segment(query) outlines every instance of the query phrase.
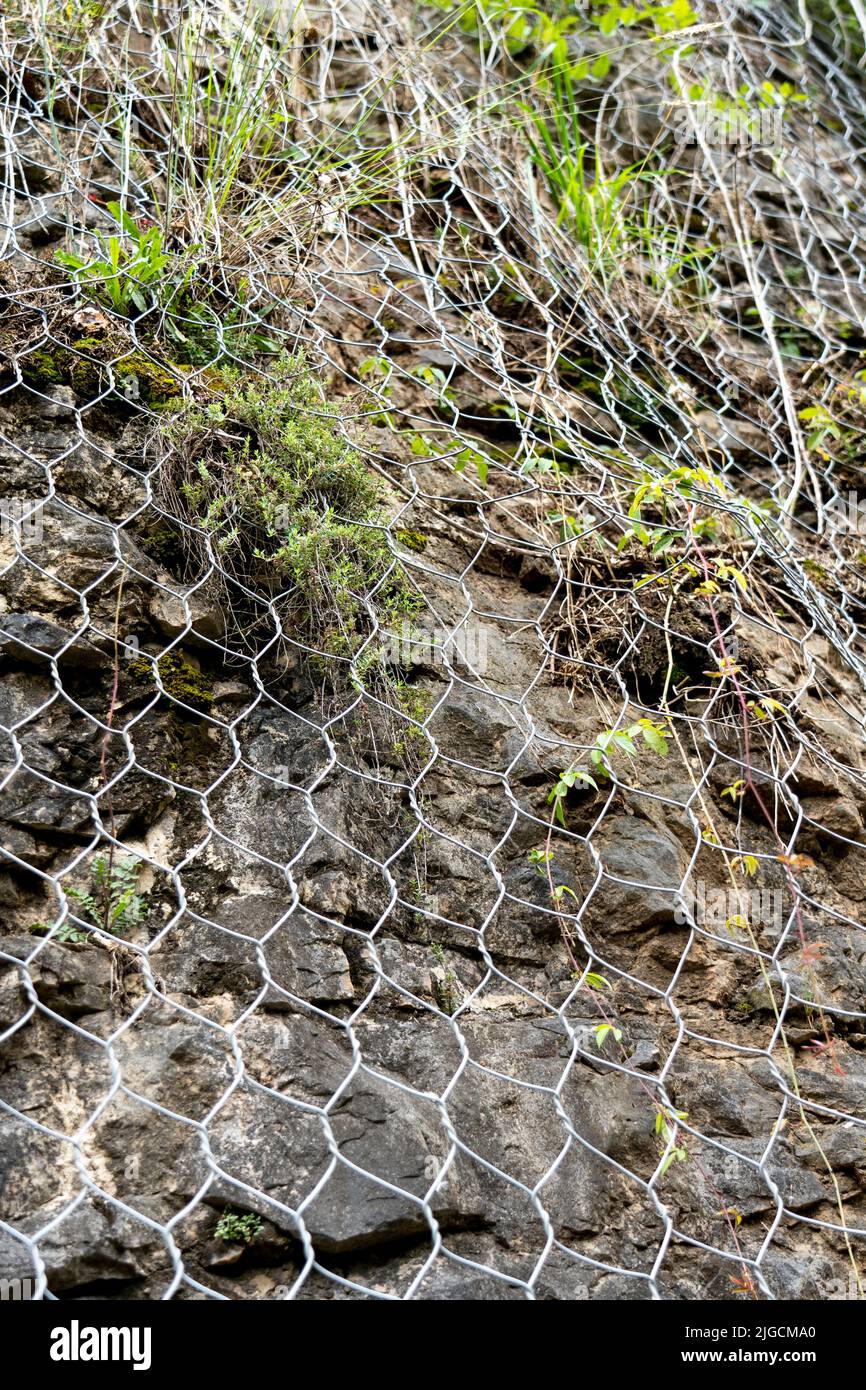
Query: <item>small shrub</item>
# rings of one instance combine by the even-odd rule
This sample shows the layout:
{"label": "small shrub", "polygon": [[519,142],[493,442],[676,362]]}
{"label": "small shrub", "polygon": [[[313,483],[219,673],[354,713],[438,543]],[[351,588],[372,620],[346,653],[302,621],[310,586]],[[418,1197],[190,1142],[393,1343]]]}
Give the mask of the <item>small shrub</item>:
{"label": "small shrub", "polygon": [[246,633],[265,609],[244,601],[242,590],[226,582],[231,580],[274,603],[287,635],[325,655],[351,658],[371,629],[373,609],[385,626],[413,609],[414,602],[384,534],[381,488],[360,455],[341,431],[338,410],[324,400],[322,390],[301,357],[282,357],[272,364],[266,377],[224,372],[225,389],[208,403],[185,402],[158,425],[157,441],[162,454],[161,492],[167,509],[188,525],[187,545],[196,566],[207,569],[217,560],[237,630]]}

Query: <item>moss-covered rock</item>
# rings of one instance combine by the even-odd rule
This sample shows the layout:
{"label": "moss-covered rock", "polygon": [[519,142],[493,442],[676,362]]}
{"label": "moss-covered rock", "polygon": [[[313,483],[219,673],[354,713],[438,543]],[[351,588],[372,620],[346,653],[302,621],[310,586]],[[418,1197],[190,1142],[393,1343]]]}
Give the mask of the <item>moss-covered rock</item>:
{"label": "moss-covered rock", "polygon": [[107,337],[83,337],[67,345],[54,344],[39,348],[28,354],[21,362],[21,370],[25,381],[33,386],[70,385],[81,400],[92,400],[111,392],[111,396],[155,408],[163,407],[181,395],[184,376],[189,369],[179,364],[162,364],[140,350],[125,353],[122,345]]}
{"label": "moss-covered rock", "polygon": [[68,384],[69,372],[65,361],[66,355],[65,350],[44,348],[33,351],[20,365],[25,382],[36,386]]}
{"label": "moss-covered rock", "polygon": [[415,530],[403,529],[398,529],[395,533],[397,541],[405,548],[419,553],[424,551],[428,545],[427,536],[423,533]]}
{"label": "moss-covered rock", "polygon": [[[172,651],[159,658],[156,662],[160,680],[167,695],[194,709],[203,711],[209,709],[213,700],[213,683],[211,677],[180,651]],[[130,676],[154,685],[154,663],[142,656],[129,664]]]}

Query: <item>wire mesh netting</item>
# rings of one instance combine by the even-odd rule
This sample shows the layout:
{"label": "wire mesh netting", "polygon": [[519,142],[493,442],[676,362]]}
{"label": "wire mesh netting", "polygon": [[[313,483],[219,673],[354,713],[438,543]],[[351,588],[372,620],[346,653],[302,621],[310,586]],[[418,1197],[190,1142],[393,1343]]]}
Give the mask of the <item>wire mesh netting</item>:
{"label": "wire mesh netting", "polygon": [[561,6],[136,4],[71,2],[61,10],[23,1],[1,19],[5,148],[0,276],[4,725],[0,1034],[3,1165],[0,1271],[6,1296],[158,1298],[860,1298],[866,1229],[864,1115],[864,513],[863,18],[860,4]]}

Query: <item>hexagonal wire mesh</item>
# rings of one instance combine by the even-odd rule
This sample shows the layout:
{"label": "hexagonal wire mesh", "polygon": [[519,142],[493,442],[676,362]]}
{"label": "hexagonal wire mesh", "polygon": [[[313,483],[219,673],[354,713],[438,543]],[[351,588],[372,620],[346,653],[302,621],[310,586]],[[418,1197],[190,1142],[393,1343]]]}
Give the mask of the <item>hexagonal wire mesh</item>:
{"label": "hexagonal wire mesh", "polygon": [[[150,1297],[528,1297],[786,1297],[862,1293],[862,1024],[863,592],[860,356],[864,341],[861,7],[664,5],[616,24],[599,4],[542,33],[538,14],[331,0],[308,7],[68,5],[60,22],[36,3],[4,17],[3,343],[5,767],[4,1121],[14,1172],[5,1179],[4,1270],[46,1297],[114,1286]],[[243,504],[210,487],[214,460],[242,457],[259,485],[263,433],[237,400],[248,380],[257,399],[310,371],[326,393],[275,402],[281,418],[306,418],[379,480],[382,503],[347,520],[350,550],[385,544],[337,642],[297,618],[298,570],[263,574],[265,537],[301,544],[291,513],[259,523],[259,548],[237,560]],[[566,60],[580,116],[563,129],[553,64]],[[209,429],[203,471],[166,476]],[[398,577],[412,604],[384,601]]]}

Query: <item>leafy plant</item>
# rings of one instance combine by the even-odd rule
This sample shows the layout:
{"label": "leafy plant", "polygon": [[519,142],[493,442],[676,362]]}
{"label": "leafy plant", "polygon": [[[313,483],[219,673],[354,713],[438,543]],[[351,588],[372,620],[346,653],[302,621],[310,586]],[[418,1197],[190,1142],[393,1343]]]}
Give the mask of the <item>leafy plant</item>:
{"label": "leafy plant", "polygon": [[765,134],[767,113],[775,112],[782,121],[789,115],[794,105],[808,101],[806,93],[799,91],[789,82],[776,84],[769,80],[756,85],[742,83],[733,95],[718,90],[704,83],[695,81],[680,84],[672,77],[672,83],[681,100],[699,105],[701,118],[710,125],[715,140],[722,138],[735,140],[745,135],[760,137]]}
{"label": "leafy plant", "polygon": [[70,271],[79,290],[107,305],[120,315],[128,316],[132,308],[144,313],[161,299],[165,292],[165,273],[173,258],[164,251],[161,229],[155,224],[145,227],[144,223],[139,224],[116,202],[109,202],[106,207],[119,226],[121,234],[96,235],[94,256],[88,256],[83,252],[57,250],[55,260]]}
{"label": "leafy plant", "polygon": [[778,701],[770,697],[765,696],[758,699],[751,699],[746,702],[747,709],[752,716],[760,722],[773,721],[778,714],[787,715],[787,708]]}
{"label": "leafy plant", "polygon": [[220,1219],[215,1229],[215,1238],[226,1243],[239,1244],[251,1244],[263,1229],[263,1220],[257,1213],[251,1212],[241,1214],[234,1212],[231,1208],[227,1208]]}
{"label": "leafy plant", "polygon": [[[62,944],[77,944],[88,940],[88,932],[65,920],[55,931],[52,939],[56,942]],[[29,930],[32,934],[40,935],[47,934],[51,931],[51,924],[40,921],[30,925]]]}
{"label": "leafy plant", "polygon": [[147,911],[145,897],[138,892],[139,863],[135,858],[117,859],[101,855],[92,860],[90,872],[90,889],[84,890],[70,887],[65,892],[78,905],[81,915],[98,927],[117,935],[123,935],[142,921]]}
{"label": "leafy plant", "polygon": [[590,773],[584,769],[571,767],[562,772],[548,795],[548,803],[553,805],[553,814],[555,818],[561,825],[565,826],[563,807],[564,802],[570,790],[577,784],[589,786],[598,792],[598,784]]}
{"label": "leafy plant", "polygon": [[531,46],[547,58],[562,61],[567,57],[566,37],[580,22],[563,2],[549,4],[517,3],[513,0],[437,0],[430,0],[436,8],[455,15],[457,27],[465,33],[473,35],[483,44],[488,33],[496,33],[508,53],[513,56],[525,53]]}
{"label": "leafy plant", "polygon": [[821,453],[826,459],[828,455],[824,447],[827,440],[839,441],[842,437],[842,430],[827,407],[822,404],[817,404],[798,411],[798,417],[810,427],[807,436],[807,448]]}
{"label": "leafy plant", "polygon": [[463,447],[452,462],[452,466],[455,472],[462,472],[469,463],[474,467],[479,482],[482,487],[486,487],[489,468],[489,459],[475,447],[467,445]]}
{"label": "leafy plant", "polygon": [[[511,56],[525,55],[529,49],[536,54],[536,71],[544,72],[550,67],[568,64],[576,80],[590,76],[600,79],[610,70],[610,60],[606,53],[590,61],[579,59],[572,63],[568,45],[569,36],[581,25],[581,18],[574,13],[574,7],[563,0],[552,0],[546,4],[517,2],[512,0],[435,0],[429,0],[437,8],[454,15],[457,26],[465,33],[473,35],[483,48],[489,35],[496,35],[498,41]],[[669,0],[665,3],[636,6],[619,4],[617,0],[604,0],[593,5],[583,29],[597,28],[603,35],[612,35],[619,27],[646,26],[658,34],[666,34],[691,26],[697,17],[687,0]]]}
{"label": "leafy plant", "polygon": [[611,991],[612,988],[608,980],[603,976],[594,972],[588,972],[585,977],[585,983],[588,988],[600,991],[604,990]]}
{"label": "leafy plant", "polygon": [[731,784],[725,787],[721,792],[722,797],[729,797],[734,804],[743,797],[745,791],[746,783],[745,779],[740,778]]}
{"label": "leafy plant", "polygon": [[[740,570],[726,561],[718,560],[715,563],[715,570],[718,580],[706,577],[696,586],[695,593],[705,596],[712,596],[720,592],[720,582],[733,580],[743,593],[747,592],[748,586],[745,577]],[[718,673],[708,673],[714,675],[736,674],[739,668],[735,668],[735,663],[723,658]]]}
{"label": "leafy plant", "polygon": [[448,377],[442,368],[427,364],[422,364],[411,369],[409,375],[422,382],[432,390],[436,397],[438,408],[445,409],[454,399],[454,391],[448,384]]}
{"label": "leafy plant", "polygon": [[673,1162],[685,1162],[688,1158],[688,1152],[684,1144],[679,1141],[678,1122],[688,1119],[688,1112],[668,1109],[660,1106],[657,1110],[655,1122],[655,1133],[658,1138],[663,1159],[660,1171],[660,1176],[664,1175]]}
{"label": "leafy plant", "polygon": [[[280,353],[279,342],[267,323],[277,307],[273,302],[254,306],[247,301],[246,285],[242,282],[236,289],[237,301],[224,305],[220,304],[216,296],[193,299],[189,291],[175,293],[164,320],[167,337],[183,355],[183,360],[193,366],[218,366],[227,359],[251,360],[258,355],[274,357]],[[197,294],[202,295],[202,289],[197,286]]]}
{"label": "leafy plant", "polygon": [[548,849],[542,850],[534,847],[529,853],[529,861],[535,868],[537,873],[542,876],[546,876],[546,865],[552,861],[553,857],[553,852]]}
{"label": "leafy plant", "polygon": [[[391,380],[393,367],[388,358],[381,355],[364,358],[359,365],[359,376],[362,382],[367,382],[379,400],[388,401],[393,393],[393,384]],[[384,410],[371,416],[372,423],[391,430],[397,430],[397,423],[390,411]]]}
{"label": "leafy plant", "polygon": [[622,4],[617,0],[604,0],[604,3],[593,3],[593,20],[603,34],[611,34],[620,26],[649,25],[659,34],[666,34],[687,28],[697,22],[697,16],[688,0],[670,0],[666,3],[637,6],[633,4]]}
{"label": "leafy plant", "polygon": [[[708,468],[669,464],[666,460],[660,460],[666,468],[657,474],[645,470],[631,492],[628,514],[631,525],[631,534],[655,556],[665,553],[675,541],[685,539],[687,533],[683,527],[672,527],[672,516],[683,510],[683,503],[693,502],[703,493],[717,493],[720,497],[725,495],[725,485]],[[716,520],[712,517],[700,519],[692,524],[693,535],[699,537],[715,530]],[[645,514],[649,508],[660,517],[659,523],[650,522]],[[630,538],[628,532],[619,543],[619,549],[623,549]]]}
{"label": "leafy plant", "polygon": [[[107,855],[98,855],[90,864],[88,888],[69,887],[65,889],[66,895],[78,908],[77,914],[93,926],[117,936],[122,936],[143,921],[147,913],[146,898],[138,892],[139,864],[135,858],[114,859]],[[67,920],[57,929],[53,939],[65,943],[78,943],[88,939],[88,931]],[[30,931],[42,933],[50,931],[50,925],[42,922],[31,925]]]}
{"label": "leafy plant", "polygon": [[621,753],[633,759],[637,756],[640,743],[653,752],[664,758],[670,749],[665,736],[669,731],[665,721],[657,722],[643,717],[625,728],[608,730],[598,735],[588,757],[601,777],[610,777],[604,760],[613,753]]}
{"label": "leafy plant", "polygon": [[[633,759],[637,756],[640,745],[663,757],[667,756],[669,747],[666,737],[668,727],[665,721],[655,722],[645,717],[641,718],[625,728],[608,730],[597,735],[588,755],[598,777],[607,778],[611,775],[605,761],[612,753],[621,753]],[[569,792],[577,785],[590,787],[597,792],[599,787],[594,775],[585,768],[572,766],[562,772],[548,794],[548,804],[553,806],[552,818],[565,828],[564,804]],[[546,873],[546,865],[553,858],[551,850],[532,849],[528,857],[539,873]]]}

